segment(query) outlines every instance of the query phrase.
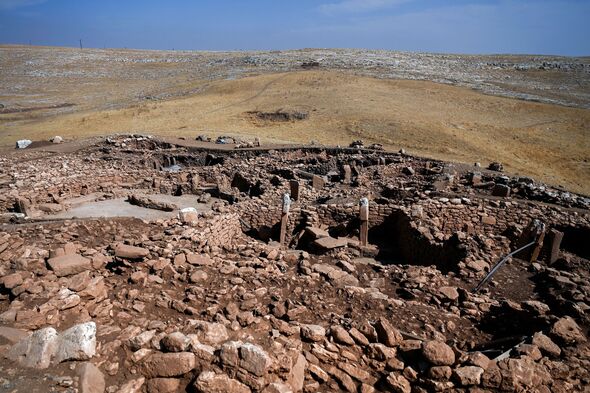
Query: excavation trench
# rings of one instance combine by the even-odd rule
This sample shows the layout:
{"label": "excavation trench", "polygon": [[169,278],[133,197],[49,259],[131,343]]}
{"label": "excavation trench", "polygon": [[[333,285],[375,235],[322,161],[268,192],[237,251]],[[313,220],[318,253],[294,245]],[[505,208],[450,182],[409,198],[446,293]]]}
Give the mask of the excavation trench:
{"label": "excavation trench", "polygon": [[[456,235],[442,242],[435,241],[421,232],[419,228],[403,210],[395,210],[383,219],[375,218],[368,232],[368,248],[360,247],[366,255],[370,255],[383,264],[405,264],[425,266],[435,266],[443,272],[455,270],[459,262],[467,257],[467,248]],[[352,215],[344,215],[338,211],[316,214],[307,212],[290,213],[285,243],[291,248],[303,250],[316,254],[326,253],[345,244],[359,248],[358,242],[361,223],[359,218]],[[260,217],[247,213],[243,215],[245,226],[245,233],[254,238],[267,242],[280,240],[281,226],[280,216],[274,215],[272,220],[252,222]],[[319,243],[337,244],[335,248],[322,246]],[[318,242],[328,236],[332,242]]]}

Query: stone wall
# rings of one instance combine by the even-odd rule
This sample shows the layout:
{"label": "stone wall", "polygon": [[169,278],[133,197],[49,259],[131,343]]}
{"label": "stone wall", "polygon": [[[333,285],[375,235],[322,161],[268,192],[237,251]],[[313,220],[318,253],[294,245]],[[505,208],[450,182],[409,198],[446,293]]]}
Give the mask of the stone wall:
{"label": "stone wall", "polygon": [[230,247],[239,243],[239,240],[243,239],[243,233],[239,215],[234,213],[229,213],[225,214],[220,214],[215,216],[210,219],[200,221],[196,226],[187,230],[183,235],[190,238],[197,245],[201,247],[209,246],[226,247]]}

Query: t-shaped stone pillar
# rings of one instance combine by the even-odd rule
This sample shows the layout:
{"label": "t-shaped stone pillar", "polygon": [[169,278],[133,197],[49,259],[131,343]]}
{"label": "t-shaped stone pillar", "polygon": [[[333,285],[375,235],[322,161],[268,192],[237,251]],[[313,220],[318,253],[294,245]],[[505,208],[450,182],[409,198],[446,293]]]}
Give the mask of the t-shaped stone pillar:
{"label": "t-shaped stone pillar", "polygon": [[369,202],[367,198],[360,198],[359,211],[361,225],[360,226],[360,233],[359,238],[361,246],[367,246],[368,242],[368,231],[369,209]]}
{"label": "t-shaped stone pillar", "polygon": [[282,207],[281,223],[280,230],[280,242],[281,246],[284,245],[285,241],[288,221],[288,217],[291,203],[291,198],[286,192],[283,196]]}
{"label": "t-shaped stone pillar", "polygon": [[289,181],[290,187],[291,199],[294,200],[298,200],[299,198],[299,193],[300,185],[298,180],[291,180]]}
{"label": "t-shaped stone pillar", "polygon": [[352,177],[352,171],[350,165],[343,165],[343,184],[348,185],[351,183]]}

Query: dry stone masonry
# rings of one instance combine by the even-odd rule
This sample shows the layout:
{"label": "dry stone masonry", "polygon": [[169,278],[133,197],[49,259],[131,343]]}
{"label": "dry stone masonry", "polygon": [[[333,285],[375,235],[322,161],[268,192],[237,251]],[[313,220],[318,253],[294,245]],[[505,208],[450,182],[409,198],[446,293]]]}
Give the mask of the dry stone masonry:
{"label": "dry stone masonry", "polygon": [[[357,140],[351,148],[299,147],[273,149],[253,142],[238,149],[195,148],[140,135],[122,135],[96,139],[58,154],[39,148],[18,149],[1,157],[0,182],[0,391],[104,393],[249,392],[569,392],[590,390],[590,345],[586,336],[590,325],[590,245],[590,199],[502,172],[502,165],[494,162],[489,168],[437,161],[365,147]],[[478,292],[473,290],[504,256],[527,242],[535,246],[509,259]]]}

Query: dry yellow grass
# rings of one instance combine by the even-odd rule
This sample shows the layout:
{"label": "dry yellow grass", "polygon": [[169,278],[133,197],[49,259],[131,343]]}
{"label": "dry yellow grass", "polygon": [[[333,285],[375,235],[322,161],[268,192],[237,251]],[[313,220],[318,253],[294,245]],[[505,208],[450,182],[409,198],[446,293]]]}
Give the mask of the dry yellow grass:
{"label": "dry yellow grass", "polygon": [[[234,134],[276,141],[308,142],[312,140],[331,145],[347,145],[353,139],[383,143],[387,148],[398,149],[403,146],[409,152],[430,157],[471,163],[501,161],[511,173],[531,176],[554,185],[562,185],[574,191],[590,195],[590,111],[484,95],[468,89],[429,82],[379,79],[332,71],[301,71],[203,83],[206,87],[197,94],[167,101],[151,102],[115,110],[92,110],[28,121],[24,114],[10,126],[0,122],[0,144],[13,144],[15,129],[20,137],[34,139],[48,138],[54,135],[72,138],[121,132],[138,132],[158,135],[194,137],[202,132],[211,136]],[[309,119],[285,123],[253,121],[245,112],[252,111],[272,112],[279,109],[309,112]]]}

